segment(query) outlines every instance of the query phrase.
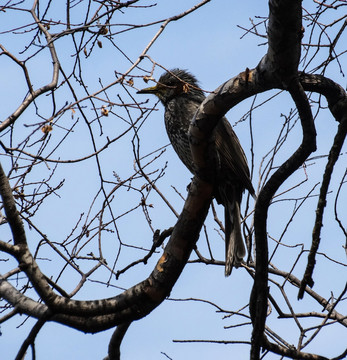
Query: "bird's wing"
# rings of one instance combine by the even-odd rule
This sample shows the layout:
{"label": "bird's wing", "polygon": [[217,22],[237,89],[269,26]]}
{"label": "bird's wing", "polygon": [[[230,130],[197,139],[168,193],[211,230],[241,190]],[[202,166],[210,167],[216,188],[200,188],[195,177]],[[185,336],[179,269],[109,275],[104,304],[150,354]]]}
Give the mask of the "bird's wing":
{"label": "bird's wing", "polygon": [[228,171],[232,180],[238,181],[249,191],[252,196],[254,195],[254,189],[251,182],[246,156],[236,135],[227,119],[223,117],[216,126],[215,131],[215,141],[221,164],[222,171]]}

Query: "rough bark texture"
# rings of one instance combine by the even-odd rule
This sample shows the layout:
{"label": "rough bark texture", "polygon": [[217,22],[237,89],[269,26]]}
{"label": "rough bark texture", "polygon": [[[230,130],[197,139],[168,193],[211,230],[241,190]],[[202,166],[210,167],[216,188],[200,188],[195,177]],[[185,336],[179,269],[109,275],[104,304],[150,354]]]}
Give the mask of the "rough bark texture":
{"label": "rough bark texture", "polygon": [[[347,132],[347,97],[344,89],[331,80],[319,75],[306,74],[298,71],[301,50],[302,26],[301,0],[269,0],[268,51],[255,69],[247,69],[220,86],[203,101],[190,126],[190,141],[193,160],[198,174],[191,183],[185,204],[162,255],[149,277],[118,295],[111,298],[87,301],[74,300],[44,275],[29,248],[21,217],[18,211],[11,187],[4,171],[0,165],[0,191],[7,222],[12,232],[13,242],[0,241],[0,250],[16,259],[18,263],[18,268],[0,276],[0,294],[14,309],[14,313],[20,313],[39,319],[17,355],[20,359],[45,321],[54,321],[85,332],[95,333],[122,324],[111,341],[109,353],[110,359],[119,357],[119,346],[126,330],[131,322],[146,316],[168,296],[184,268],[198,239],[212,199],[213,187],[208,180],[214,177],[208,165],[210,134],[227,111],[250,96],[272,89],[281,89],[289,91],[300,117],[302,133],[302,143],[272,175],[258,195],[255,210],[254,220],[256,255],[254,283],[250,301],[250,312],[253,327],[251,353],[251,360],[259,359],[262,348],[291,358],[320,359],[325,358],[270,343],[265,336],[265,326],[269,301],[268,286],[269,261],[268,256],[267,230],[268,210],[273,197],[279,188],[304,162],[315,149],[315,129],[310,107],[305,91],[321,93],[327,100],[330,111],[339,124],[324,175],[316,213],[316,219],[310,252],[308,256],[306,271],[301,282],[290,273],[284,274],[276,273],[300,288],[299,298],[306,292],[328,310],[336,320],[345,326],[346,318],[335,310],[334,306],[307,287],[313,285],[313,273],[323,220],[325,202],[334,165],[339,157]],[[2,55],[9,57],[23,69],[28,87],[28,94],[16,111],[0,125],[0,130],[10,129],[28,106],[44,93],[55,90],[58,82],[59,63],[55,48],[55,43],[46,26],[41,23],[36,10],[39,1],[35,1],[31,13],[34,22],[45,36],[52,64],[52,82],[34,91],[27,73],[26,65],[15,58],[1,45]],[[8,280],[13,274],[24,273],[42,302],[35,301],[18,290]],[[150,46],[161,33],[161,29],[136,62],[132,64],[127,75],[144,59]],[[125,74],[122,79],[110,84],[90,97],[98,95],[113,85],[125,80]],[[81,108],[82,98],[64,111],[74,111],[74,106]],[[8,155],[13,151],[1,143]],[[43,157],[37,156],[33,161],[44,161]],[[178,17],[166,21],[163,28],[171,21],[176,21]],[[97,160],[98,151],[94,147],[93,154]],[[27,155],[20,148],[19,155]],[[341,294],[341,299],[346,292],[346,287]],[[63,113],[57,111],[56,118]],[[109,140],[104,148],[111,145]],[[70,85],[66,76],[65,81]]]}

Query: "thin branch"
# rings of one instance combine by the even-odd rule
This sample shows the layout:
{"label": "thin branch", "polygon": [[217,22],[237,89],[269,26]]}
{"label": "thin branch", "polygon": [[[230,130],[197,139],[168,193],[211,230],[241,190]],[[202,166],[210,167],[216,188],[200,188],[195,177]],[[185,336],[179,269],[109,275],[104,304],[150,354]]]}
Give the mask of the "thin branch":
{"label": "thin branch", "polygon": [[320,241],[320,234],[323,223],[323,215],[326,202],[326,198],[330,182],[334,167],[340,155],[341,151],[347,132],[347,116],[346,114],[339,124],[337,132],[335,136],[333,144],[329,153],[328,161],[324,173],[317,206],[315,223],[312,236],[312,242],[310,252],[308,256],[307,265],[298,294],[298,298],[302,299],[304,294],[304,290],[307,285],[311,287],[315,284],[314,283],[312,276],[316,260],[315,259],[318,249]]}
{"label": "thin branch", "polygon": [[31,330],[28,336],[24,341],[15,358],[15,360],[23,360],[29,346],[35,347],[34,346],[34,342],[37,335],[43,326],[47,321],[51,315],[50,311],[47,311],[43,316],[43,317],[38,320]]}
{"label": "thin branch", "polygon": [[14,112],[5,120],[0,124],[0,132],[1,132],[15,122],[18,118],[25,110],[36,98],[45,93],[55,88],[58,82],[59,68],[60,66],[58,58],[52,39],[52,37],[45,26],[43,26],[36,14],[36,8],[38,4],[38,0],[35,0],[33,6],[31,10],[31,14],[39,28],[45,35],[48,46],[51,56],[53,65],[52,74],[52,79],[50,83],[41,87],[35,91],[29,88],[31,90],[25,99],[15,112]]}

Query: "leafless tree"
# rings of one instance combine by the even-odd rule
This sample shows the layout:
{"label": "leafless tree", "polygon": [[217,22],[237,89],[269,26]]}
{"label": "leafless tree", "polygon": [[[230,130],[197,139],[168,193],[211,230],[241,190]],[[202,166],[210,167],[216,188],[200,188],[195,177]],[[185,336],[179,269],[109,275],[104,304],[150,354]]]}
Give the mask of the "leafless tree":
{"label": "leafless tree", "polygon": [[[2,83],[2,88],[15,89],[10,104],[2,103],[3,112],[10,113],[0,124],[1,166],[0,170],[1,216],[1,324],[22,314],[38,320],[18,351],[16,359],[23,359],[29,347],[35,359],[35,336],[48,321],[62,324],[84,332],[94,333],[117,327],[109,343],[108,360],[119,359],[122,339],[131,323],[147,315],[167,298],[188,262],[187,272],[194,266],[208,265],[207,270],[224,264],[218,258],[217,241],[209,241],[225,231],[212,200],[212,184],[194,176],[186,195],[166,177],[166,142],[154,144],[155,130],[148,133],[153,138],[146,141],[147,123],[158,107],[137,96],[135,91],[146,82],[155,81],[156,70],[168,67],[149,55],[151,46],[164,35],[168,25],[200,11],[209,1],[205,0],[184,11],[162,19],[139,23],[132,20],[133,14],[150,14],[156,5],[140,0],[122,1],[67,1],[63,8],[61,1],[9,0],[0,6],[1,26],[1,69],[15,68],[19,76],[9,84]],[[247,67],[241,72],[210,93],[191,123],[192,153],[201,174],[205,171],[204,151],[214,126],[227,111],[251,97],[251,102],[240,121],[249,124],[250,164],[254,183],[258,182],[257,202],[246,198],[243,211],[243,231],[248,245],[249,255],[242,268],[233,272],[232,278],[246,272],[253,289],[243,294],[245,305],[242,309],[225,309],[209,299],[175,299],[207,303],[226,317],[236,316],[235,326],[252,328],[251,337],[241,342],[249,345],[251,359],[264,358],[271,354],[298,359],[327,359],[314,351],[317,338],[333,327],[338,332],[346,329],[346,282],[344,257],[346,250],[346,154],[343,149],[347,128],[347,95],[341,86],[346,58],[347,1],[343,0],[317,1],[269,0],[268,17],[254,17],[249,25],[241,24],[245,36],[252,36],[263,44],[264,53],[256,68]],[[257,143],[257,138],[266,137],[267,130],[260,133],[255,124],[258,109],[265,109],[271,118],[271,104],[289,95],[295,105],[275,121],[280,125],[276,138]],[[126,37],[149,28],[158,28],[157,34],[139,52]],[[316,136],[324,136],[316,126],[321,117],[336,132],[331,142],[317,143]],[[110,50],[116,55],[107,77],[98,78],[96,67],[104,67],[103,52]],[[286,332],[276,330],[284,321],[291,321],[297,332],[296,344],[286,337]],[[329,357],[342,360],[347,353],[340,345],[329,347]],[[230,355],[238,340],[175,340],[189,342],[230,343]],[[328,279],[318,291],[314,291],[314,281],[328,271]],[[152,259],[157,263],[146,279],[140,270],[141,263],[151,267]],[[85,291],[99,294],[100,284],[103,289],[102,296],[85,301]],[[333,68],[340,77],[332,79],[328,76]],[[303,228],[302,217],[313,220]],[[118,14],[127,19],[124,23],[119,23]],[[284,215],[279,221],[275,213],[282,211]],[[263,129],[267,127],[266,119],[261,119]],[[133,274],[126,280],[120,285],[119,280]],[[174,209],[184,202],[183,210]],[[166,178],[172,188],[163,185]],[[325,224],[329,231],[321,231]]]}

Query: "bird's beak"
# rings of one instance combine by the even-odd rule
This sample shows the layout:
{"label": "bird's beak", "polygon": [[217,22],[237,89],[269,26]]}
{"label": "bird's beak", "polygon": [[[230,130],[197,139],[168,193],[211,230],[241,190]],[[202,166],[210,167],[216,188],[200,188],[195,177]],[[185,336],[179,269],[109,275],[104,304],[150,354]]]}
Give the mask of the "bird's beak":
{"label": "bird's beak", "polygon": [[144,88],[144,89],[137,91],[137,94],[152,94],[156,95],[158,92],[158,88],[157,86],[153,86],[153,87]]}

